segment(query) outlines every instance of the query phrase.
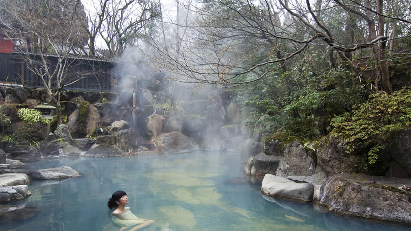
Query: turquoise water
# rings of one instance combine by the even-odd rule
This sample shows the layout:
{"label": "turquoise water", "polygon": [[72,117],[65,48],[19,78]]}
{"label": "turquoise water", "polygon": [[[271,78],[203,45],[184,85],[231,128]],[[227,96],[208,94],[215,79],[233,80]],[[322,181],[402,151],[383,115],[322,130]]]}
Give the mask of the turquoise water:
{"label": "turquoise water", "polygon": [[231,152],[197,152],[193,153],[137,156],[111,158],[78,158],[47,160],[30,164],[28,168],[36,169],[63,166],[70,166],[84,176],[56,182],[44,181],[34,181],[28,186],[33,195],[21,203],[26,203],[26,207],[35,207],[40,210],[36,215],[24,221],[0,222],[0,230],[31,231],[43,230],[74,231],[92,230],[107,231],[120,230],[112,224],[108,214],[107,201],[113,192],[120,189],[126,191],[129,198],[129,206],[132,212],[139,217],[155,220],[154,224],[142,230],[169,231],[226,230],[230,231],[261,230],[310,230],[314,231],[329,230],[372,231],[411,230],[411,227],[382,223],[377,223],[356,219],[350,219],[319,211],[311,204],[303,204],[282,200],[269,201],[264,199],[260,191],[260,184],[252,184],[245,180],[239,153]]}

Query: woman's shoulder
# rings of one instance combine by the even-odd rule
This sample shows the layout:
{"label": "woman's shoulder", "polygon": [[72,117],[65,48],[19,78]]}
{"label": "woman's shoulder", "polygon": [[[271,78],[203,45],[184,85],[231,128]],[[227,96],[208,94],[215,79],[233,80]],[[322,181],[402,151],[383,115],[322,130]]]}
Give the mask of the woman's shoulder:
{"label": "woman's shoulder", "polygon": [[130,207],[126,207],[125,206],[124,211],[117,210],[117,209],[112,212],[111,214],[114,215],[119,215],[120,214],[121,215],[122,214],[130,211]]}

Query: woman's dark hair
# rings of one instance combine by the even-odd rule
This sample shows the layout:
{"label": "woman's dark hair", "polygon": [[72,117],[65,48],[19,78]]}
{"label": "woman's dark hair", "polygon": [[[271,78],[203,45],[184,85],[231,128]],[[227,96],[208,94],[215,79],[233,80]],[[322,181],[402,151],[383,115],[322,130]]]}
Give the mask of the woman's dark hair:
{"label": "woman's dark hair", "polygon": [[126,192],[122,191],[123,190],[119,190],[113,193],[111,198],[108,201],[108,206],[110,209],[117,208],[117,206],[118,206],[116,202],[123,196],[126,195]]}

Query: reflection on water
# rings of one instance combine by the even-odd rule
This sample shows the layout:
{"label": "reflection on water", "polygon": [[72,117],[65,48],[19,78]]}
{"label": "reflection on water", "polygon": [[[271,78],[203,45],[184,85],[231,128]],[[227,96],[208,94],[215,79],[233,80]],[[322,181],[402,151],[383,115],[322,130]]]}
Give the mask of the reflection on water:
{"label": "reflection on water", "polygon": [[314,231],[329,230],[372,231],[385,230],[411,230],[409,227],[391,224],[373,223],[357,219],[348,219],[328,213],[322,213],[314,209],[312,204],[303,204],[263,197],[260,191],[260,184],[252,184],[244,177],[239,153],[229,152],[197,152],[184,154],[139,156],[98,159],[73,159],[47,160],[29,165],[29,168],[47,168],[67,165],[80,172],[84,176],[58,182],[34,181],[28,186],[33,195],[23,202],[28,207],[40,210],[37,214],[25,220],[4,222],[0,215],[0,230],[29,231],[45,230],[78,231],[89,230],[118,231],[119,227],[112,224],[106,202],[113,192],[120,189],[128,193],[130,210],[139,217],[155,220],[154,224],[141,230],[166,231],[184,231],[233,230],[237,231],[256,230],[310,230]]}

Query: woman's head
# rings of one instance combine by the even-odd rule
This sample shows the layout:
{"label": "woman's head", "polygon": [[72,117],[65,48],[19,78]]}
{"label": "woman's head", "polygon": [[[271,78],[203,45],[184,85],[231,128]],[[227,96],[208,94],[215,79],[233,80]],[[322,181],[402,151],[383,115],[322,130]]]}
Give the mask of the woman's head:
{"label": "woman's head", "polygon": [[122,191],[123,190],[119,190],[115,192],[114,192],[108,202],[108,206],[110,209],[117,208],[118,204],[117,201],[119,201],[122,197],[126,195],[126,192]]}

